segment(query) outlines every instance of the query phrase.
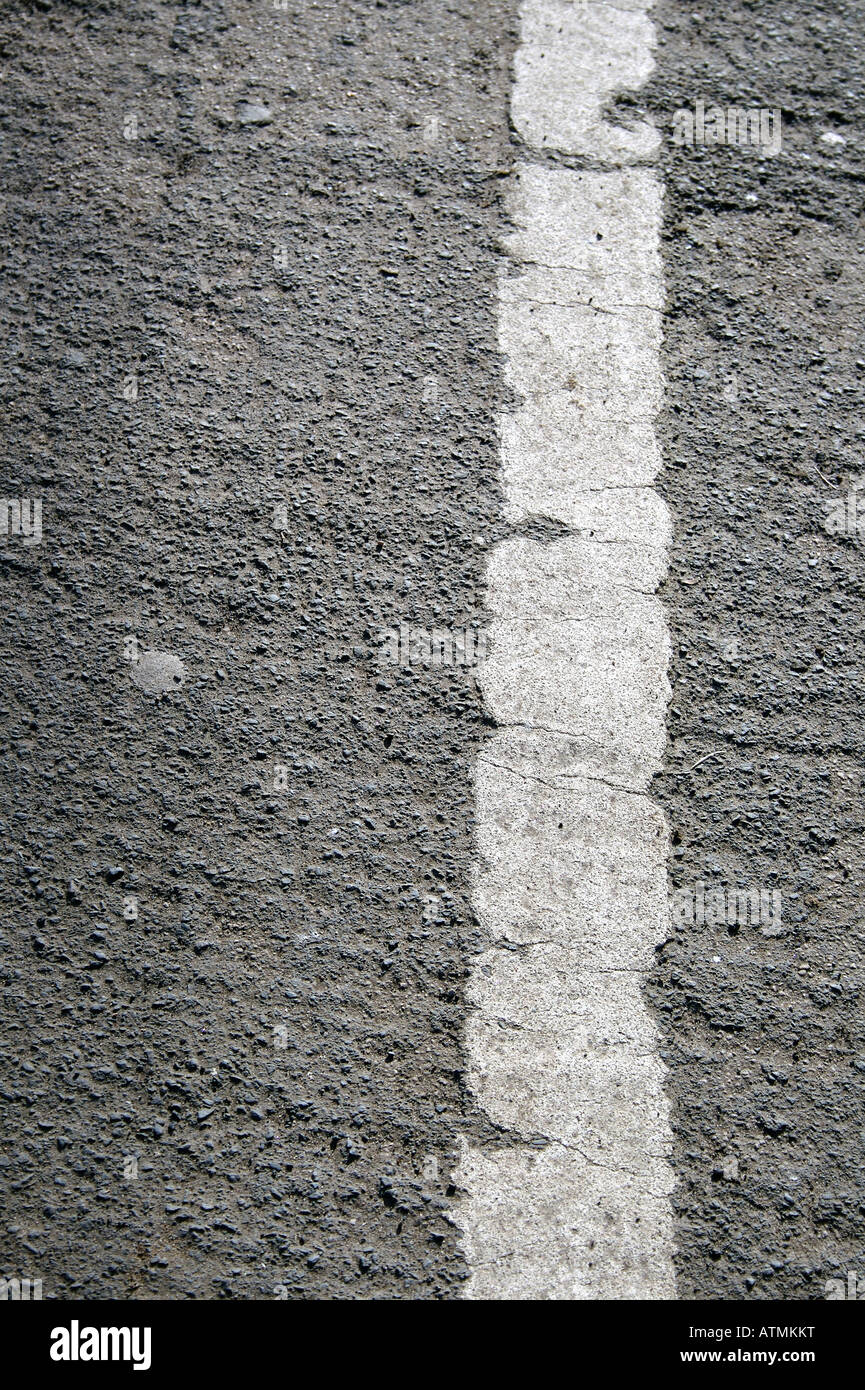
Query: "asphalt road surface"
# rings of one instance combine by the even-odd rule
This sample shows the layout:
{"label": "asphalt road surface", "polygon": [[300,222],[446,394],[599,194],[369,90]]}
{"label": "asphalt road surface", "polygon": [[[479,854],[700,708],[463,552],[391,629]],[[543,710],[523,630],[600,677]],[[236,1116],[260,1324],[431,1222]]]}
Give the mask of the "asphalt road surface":
{"label": "asphalt road surface", "polygon": [[0,1277],[42,1279],[43,1297],[65,1300],[827,1299],[865,1267],[863,642],[865,571],[855,503],[865,484],[865,231],[861,14],[853,3],[542,0],[201,0],[13,0],[0,14],[2,282],[2,795]]}

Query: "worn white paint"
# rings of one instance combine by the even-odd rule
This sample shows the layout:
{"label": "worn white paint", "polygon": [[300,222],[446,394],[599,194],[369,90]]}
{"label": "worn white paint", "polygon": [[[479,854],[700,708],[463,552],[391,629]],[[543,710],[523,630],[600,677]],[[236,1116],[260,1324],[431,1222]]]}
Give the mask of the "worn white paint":
{"label": "worn white paint", "polygon": [[528,0],[521,8],[521,42],[515,57],[515,83],[512,99],[512,120],[527,144],[539,149],[555,149],[611,162],[651,157],[658,149],[659,134],[650,123],[641,121],[629,127],[613,126],[602,119],[602,111],[616,91],[640,87],[652,72],[653,27],[647,13],[652,0],[619,0],[614,4],[585,0]]}
{"label": "worn white paint", "polygon": [[625,131],[600,119],[611,93],[644,81],[651,70],[652,27],[643,4],[589,5],[526,0],[513,101],[514,121],[529,145],[579,154],[614,167],[576,171],[525,162],[513,180],[511,260],[500,280],[500,336],[508,381],[520,404],[501,421],[506,515],[515,523],[537,514],[566,523],[568,536],[547,544],[512,538],[493,549],[487,573],[492,645],[480,680],[500,729],[484,748],[477,774],[478,868],[475,905],[492,944],[472,974],[468,1038],[472,1083],[479,1103],[505,1136],[502,1147],[465,1146],[460,1214],[471,1271],[467,1296],[482,1299],[673,1298],[670,1128],[655,1026],[642,996],[642,980],[667,924],[665,820],[646,792],[663,754],[669,646],[664,614],[655,593],[666,567],[671,524],[664,504],[650,486],[661,466],[653,426],[664,395],[659,356],[663,294],[660,254],[661,189],[655,170],[627,163],[653,154],[658,135],[646,124]]}

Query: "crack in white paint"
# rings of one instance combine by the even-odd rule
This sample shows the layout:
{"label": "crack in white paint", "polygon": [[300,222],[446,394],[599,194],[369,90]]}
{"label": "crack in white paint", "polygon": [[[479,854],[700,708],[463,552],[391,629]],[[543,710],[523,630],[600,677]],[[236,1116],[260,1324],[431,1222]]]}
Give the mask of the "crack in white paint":
{"label": "crack in white paint", "polygon": [[459,1176],[463,1193],[458,1212],[471,1272],[466,1295],[478,1299],[657,1299],[674,1297],[669,1117],[656,1029],[641,992],[656,946],[667,934],[667,822],[647,794],[664,750],[669,636],[656,589],[666,571],[671,528],[666,506],[651,486],[661,465],[653,424],[664,397],[660,360],[663,289],[660,241],[662,186],[649,160],[659,140],[651,124],[613,125],[603,119],[612,94],[644,83],[653,66],[649,0],[611,5],[525,0],[512,106],[514,123],[528,145],[611,165],[596,172],[524,162],[512,182],[510,261],[500,278],[499,328],[508,384],[519,404],[501,420],[505,515],[515,526],[535,515],[564,523],[569,534],[545,544],[515,537],[493,548],[487,568],[492,647],[478,678],[499,728],[478,762],[476,909],[492,943],[471,976],[468,1039],[471,1083],[481,1106],[504,1134],[524,1138],[512,1147],[465,1145]]}

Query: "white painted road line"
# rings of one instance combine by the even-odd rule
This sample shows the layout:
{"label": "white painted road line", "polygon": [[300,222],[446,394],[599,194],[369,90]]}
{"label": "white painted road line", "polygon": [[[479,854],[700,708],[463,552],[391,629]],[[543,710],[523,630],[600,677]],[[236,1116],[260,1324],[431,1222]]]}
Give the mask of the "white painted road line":
{"label": "white painted road line", "polygon": [[642,122],[627,129],[602,121],[603,109],[614,92],[641,87],[653,69],[654,28],[647,14],[652,5],[641,0],[611,4],[587,0],[526,0],[521,9],[521,42],[515,57],[515,82],[511,106],[514,125],[529,146],[589,156],[603,162],[649,158],[658,150],[659,134],[652,124]]}
{"label": "white painted road line", "polygon": [[472,975],[469,1044],[472,1085],[490,1119],[523,1141],[514,1147],[466,1146],[462,1159],[460,1215],[472,1274],[466,1296],[478,1299],[657,1299],[673,1297],[670,1128],[655,1026],[642,998],[642,981],[668,920],[666,877],[668,834],[663,815],[646,794],[664,749],[669,639],[656,589],[665,572],[671,527],[664,503],[650,486],[660,467],[653,422],[661,404],[661,187],[654,169],[626,164],[651,157],[659,137],[646,122],[627,130],[603,123],[601,110],[615,91],[643,83],[651,71],[653,30],[645,4],[567,4],[528,0],[522,11],[522,44],[515,61],[514,122],[528,144],[615,167],[577,171],[525,163],[513,181],[511,254],[521,273],[501,277],[499,323],[508,381],[522,404],[502,420],[502,462],[508,520],[540,515],[565,522],[571,534],[547,545],[514,538],[493,549],[487,575],[493,649],[482,673],[485,696],[500,726],[479,760],[476,793],[480,860],[475,893],[476,908],[493,944]]}

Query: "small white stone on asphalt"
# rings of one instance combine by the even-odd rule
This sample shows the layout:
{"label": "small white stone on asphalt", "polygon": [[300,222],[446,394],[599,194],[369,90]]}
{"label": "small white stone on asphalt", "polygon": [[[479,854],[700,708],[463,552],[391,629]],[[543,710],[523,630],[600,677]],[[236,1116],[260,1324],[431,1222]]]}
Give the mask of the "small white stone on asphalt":
{"label": "small white stone on asphalt", "polygon": [[141,652],[140,659],[131,666],[131,677],[136,686],[147,694],[161,694],[173,690],[179,690],[184,683],[185,673],[181,659],[172,654],[156,651]]}

